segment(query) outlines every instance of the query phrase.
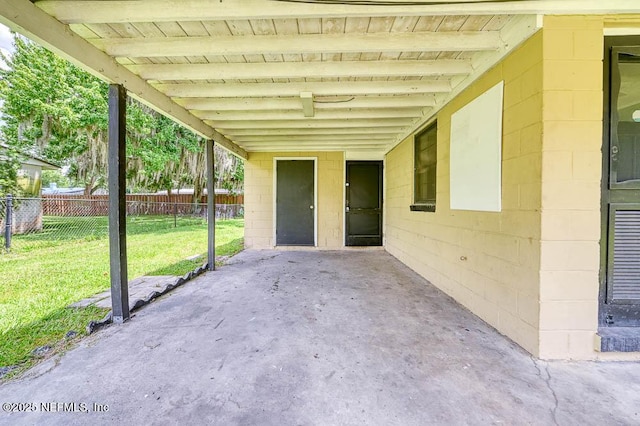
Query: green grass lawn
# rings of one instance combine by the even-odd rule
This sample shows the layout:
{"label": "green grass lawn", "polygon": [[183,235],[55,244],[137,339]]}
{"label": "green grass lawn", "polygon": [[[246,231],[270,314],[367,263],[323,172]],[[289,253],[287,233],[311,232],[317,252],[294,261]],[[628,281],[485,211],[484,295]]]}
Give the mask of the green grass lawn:
{"label": "green grass lawn", "polygon": [[[109,253],[107,236],[100,224],[107,226],[105,218],[45,218],[45,229],[43,233],[14,237],[15,249],[9,254],[0,254],[0,356],[0,367],[24,363],[29,364],[31,351],[37,347],[59,342],[70,329],[83,334],[88,321],[102,318],[107,311],[95,308],[69,309],[68,305],[109,288]],[[133,217],[128,220],[127,240],[129,280],[144,275],[181,275],[201,265],[206,257],[207,238],[206,225],[199,219],[173,228],[173,218]],[[242,250],[244,221],[239,219],[216,222],[216,255],[230,255]],[[73,238],[56,239],[52,226],[75,229]],[[91,219],[98,225],[89,226],[83,222]],[[193,260],[184,260],[195,255],[200,256]]]}

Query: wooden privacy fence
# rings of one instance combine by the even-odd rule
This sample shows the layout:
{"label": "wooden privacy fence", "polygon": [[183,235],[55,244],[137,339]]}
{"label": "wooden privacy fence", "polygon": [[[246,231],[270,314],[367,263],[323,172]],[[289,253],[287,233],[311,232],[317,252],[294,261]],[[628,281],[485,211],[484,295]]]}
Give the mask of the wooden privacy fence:
{"label": "wooden privacy fence", "polygon": [[[193,196],[189,194],[165,195],[151,195],[129,194],[126,197],[128,215],[164,215],[171,214],[186,215],[200,214],[206,211],[207,195],[202,196],[197,203],[193,203]],[[50,216],[108,216],[108,195],[100,195],[87,196],[81,195],[43,195],[42,200],[43,214]],[[244,200],[242,195],[216,194],[216,206],[232,206],[242,207]]]}

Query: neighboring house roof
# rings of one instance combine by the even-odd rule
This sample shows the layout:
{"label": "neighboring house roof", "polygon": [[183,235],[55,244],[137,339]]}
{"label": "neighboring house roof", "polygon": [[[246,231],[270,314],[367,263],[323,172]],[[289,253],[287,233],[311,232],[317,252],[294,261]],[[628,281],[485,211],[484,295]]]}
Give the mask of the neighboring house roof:
{"label": "neighboring house roof", "polygon": [[43,187],[42,190],[42,195],[75,195],[84,193],[84,188],[67,188],[47,187]]}
{"label": "neighboring house roof", "polygon": [[[23,165],[38,166],[45,170],[57,170],[61,168],[61,167],[55,164],[37,157],[28,153],[20,152],[20,155],[24,157],[24,158],[21,162]],[[12,150],[16,150],[3,143],[0,143],[0,151]]]}
{"label": "neighboring house roof", "polygon": [[[56,186],[52,186],[48,187],[42,187],[42,195],[83,195],[86,188],[80,187],[60,188]],[[108,191],[105,189],[98,188],[92,195],[107,195]]]}
{"label": "neighboring house roof", "polygon": [[47,161],[33,157],[28,157],[26,160],[22,161],[23,166],[24,165],[39,166],[44,170],[59,170],[61,167]]}

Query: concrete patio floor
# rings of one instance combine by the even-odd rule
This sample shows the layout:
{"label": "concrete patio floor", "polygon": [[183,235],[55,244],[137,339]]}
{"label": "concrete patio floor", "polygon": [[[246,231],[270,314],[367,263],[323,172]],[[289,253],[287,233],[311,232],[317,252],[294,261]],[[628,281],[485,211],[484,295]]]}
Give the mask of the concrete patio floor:
{"label": "concrete patio floor", "polygon": [[[111,326],[84,340],[79,346],[60,357],[45,361],[18,380],[0,386],[0,403],[36,403],[36,413],[0,413],[1,424],[164,424],[295,425],[555,424],[566,425],[603,424],[640,424],[640,363],[539,362],[383,251],[244,251],[215,273],[207,273],[142,309],[125,326]],[[88,413],[67,413],[60,405],[57,412],[43,412],[40,402],[85,403]],[[94,404],[99,404],[103,411],[94,411]]]}

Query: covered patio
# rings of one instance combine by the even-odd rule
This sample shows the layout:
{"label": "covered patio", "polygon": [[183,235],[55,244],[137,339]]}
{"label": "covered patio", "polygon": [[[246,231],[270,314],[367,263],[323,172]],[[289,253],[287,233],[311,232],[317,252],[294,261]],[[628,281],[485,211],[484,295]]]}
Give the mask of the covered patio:
{"label": "covered patio", "polygon": [[[110,194],[111,278],[114,322],[128,320],[126,233],[124,225],[126,96],[132,96],[207,139],[209,192],[213,191],[213,143],[246,160],[245,248],[258,249],[310,246],[309,264],[324,257],[320,250],[339,250],[358,245],[378,245],[533,355],[543,359],[615,359],[640,357],[640,252],[635,244],[640,238],[640,126],[640,94],[636,71],[624,71],[624,91],[610,79],[619,73],[612,55],[619,46],[632,47],[633,54],[621,53],[621,70],[640,64],[640,6],[634,0],[557,0],[388,2],[280,1],[254,0],[128,1],[6,0],[0,3],[0,22],[38,42],[110,83]],[[624,182],[617,182],[618,140],[607,131],[619,124],[628,128]],[[421,335],[409,344],[418,352],[436,338],[457,339],[456,328],[435,337]],[[214,227],[209,219],[209,268],[213,270]],[[336,323],[334,339],[354,340]],[[387,316],[405,316],[403,306],[393,307]],[[207,309],[220,309],[214,294]],[[401,334],[403,325],[396,323],[394,333]],[[206,338],[193,343],[207,348]]]}
{"label": "covered patio", "polygon": [[[383,250],[322,251],[298,251],[248,250],[214,273],[205,274],[135,313],[135,319],[119,327],[111,327],[84,341],[80,347],[42,363],[19,380],[0,387],[0,401],[38,404],[35,412],[0,414],[1,424],[85,424],[89,423],[270,425],[351,424],[407,425],[454,424],[636,424],[640,419],[640,367],[637,363],[547,362],[535,359]],[[62,405],[46,413],[39,403],[86,404],[88,414],[64,412]]]}

